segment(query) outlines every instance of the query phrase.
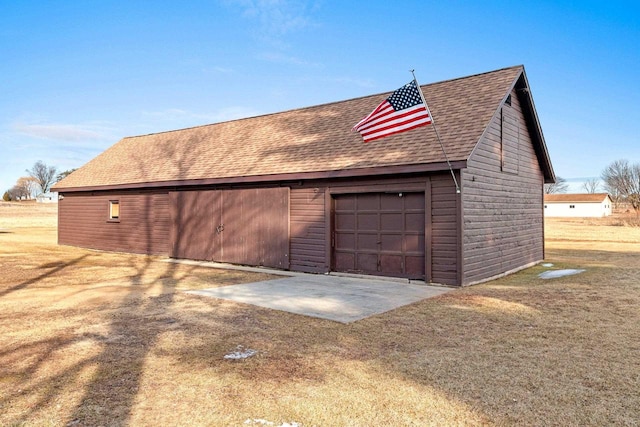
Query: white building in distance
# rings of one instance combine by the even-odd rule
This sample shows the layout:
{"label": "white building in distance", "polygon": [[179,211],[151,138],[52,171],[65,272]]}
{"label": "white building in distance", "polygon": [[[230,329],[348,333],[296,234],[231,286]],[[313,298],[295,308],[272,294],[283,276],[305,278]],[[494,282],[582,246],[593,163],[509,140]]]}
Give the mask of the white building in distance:
{"label": "white building in distance", "polygon": [[612,201],[608,194],[604,193],[599,193],[595,194],[544,194],[544,217],[602,217],[611,215],[612,211]]}

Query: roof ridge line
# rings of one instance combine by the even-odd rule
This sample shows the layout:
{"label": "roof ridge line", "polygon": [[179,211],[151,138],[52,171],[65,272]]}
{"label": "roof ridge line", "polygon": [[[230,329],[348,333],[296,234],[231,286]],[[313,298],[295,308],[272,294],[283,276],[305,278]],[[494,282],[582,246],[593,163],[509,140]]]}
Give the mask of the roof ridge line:
{"label": "roof ridge line", "polygon": [[[144,134],[132,135],[123,137],[120,139],[130,139],[149,136],[189,130],[201,128],[240,121],[282,114],[309,109],[324,107],[335,104],[363,99],[371,97],[382,96],[394,91],[386,91],[378,93],[367,95],[336,101],[295,108],[245,117],[193,126],[177,129],[155,132]],[[475,74],[428,83],[419,85],[425,87],[465,79],[489,74],[511,69],[518,68],[524,69],[524,65],[515,65],[494,70]]]}

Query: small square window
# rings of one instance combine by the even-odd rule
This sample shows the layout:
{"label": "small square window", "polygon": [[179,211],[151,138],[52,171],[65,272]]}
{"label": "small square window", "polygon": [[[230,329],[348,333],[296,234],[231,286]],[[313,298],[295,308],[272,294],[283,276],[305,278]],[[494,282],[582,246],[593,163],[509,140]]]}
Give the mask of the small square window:
{"label": "small square window", "polygon": [[109,200],[109,219],[112,220],[119,220],[120,214],[120,210],[119,201],[115,200],[111,200],[110,202]]}

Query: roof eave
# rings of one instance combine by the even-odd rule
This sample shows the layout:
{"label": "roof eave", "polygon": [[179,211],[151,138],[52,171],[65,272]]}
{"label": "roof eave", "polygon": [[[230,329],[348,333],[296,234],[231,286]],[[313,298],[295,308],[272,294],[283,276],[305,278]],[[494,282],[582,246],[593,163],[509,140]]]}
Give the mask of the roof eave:
{"label": "roof eave", "polygon": [[[430,163],[407,165],[398,165],[379,167],[296,173],[233,177],[181,180],[162,181],[107,185],[100,185],[81,187],[54,187],[53,190],[61,193],[66,192],[79,192],[148,189],[155,189],[192,186],[216,186],[246,184],[261,184],[279,182],[343,178],[352,178],[372,176],[422,173],[449,171],[449,165],[445,162]],[[464,159],[460,161],[451,161],[451,169],[458,170],[466,168],[467,163]]]}
{"label": "roof eave", "polygon": [[544,176],[544,184],[556,183],[556,177],[547,148],[543,133],[537,113],[524,67],[523,66],[521,74],[518,78],[515,86],[517,95],[521,104],[529,129],[535,151]]}

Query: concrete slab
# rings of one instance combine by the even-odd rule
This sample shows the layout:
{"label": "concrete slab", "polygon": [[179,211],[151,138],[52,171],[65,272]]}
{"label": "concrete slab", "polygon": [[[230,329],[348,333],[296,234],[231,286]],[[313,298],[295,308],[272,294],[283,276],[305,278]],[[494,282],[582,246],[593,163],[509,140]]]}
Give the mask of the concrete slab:
{"label": "concrete slab", "polygon": [[343,323],[350,323],[362,319],[453,290],[452,288],[428,285],[420,285],[389,280],[358,278],[324,275],[298,274],[298,276],[201,290],[187,291],[187,293],[212,297],[319,318],[327,319]]}

